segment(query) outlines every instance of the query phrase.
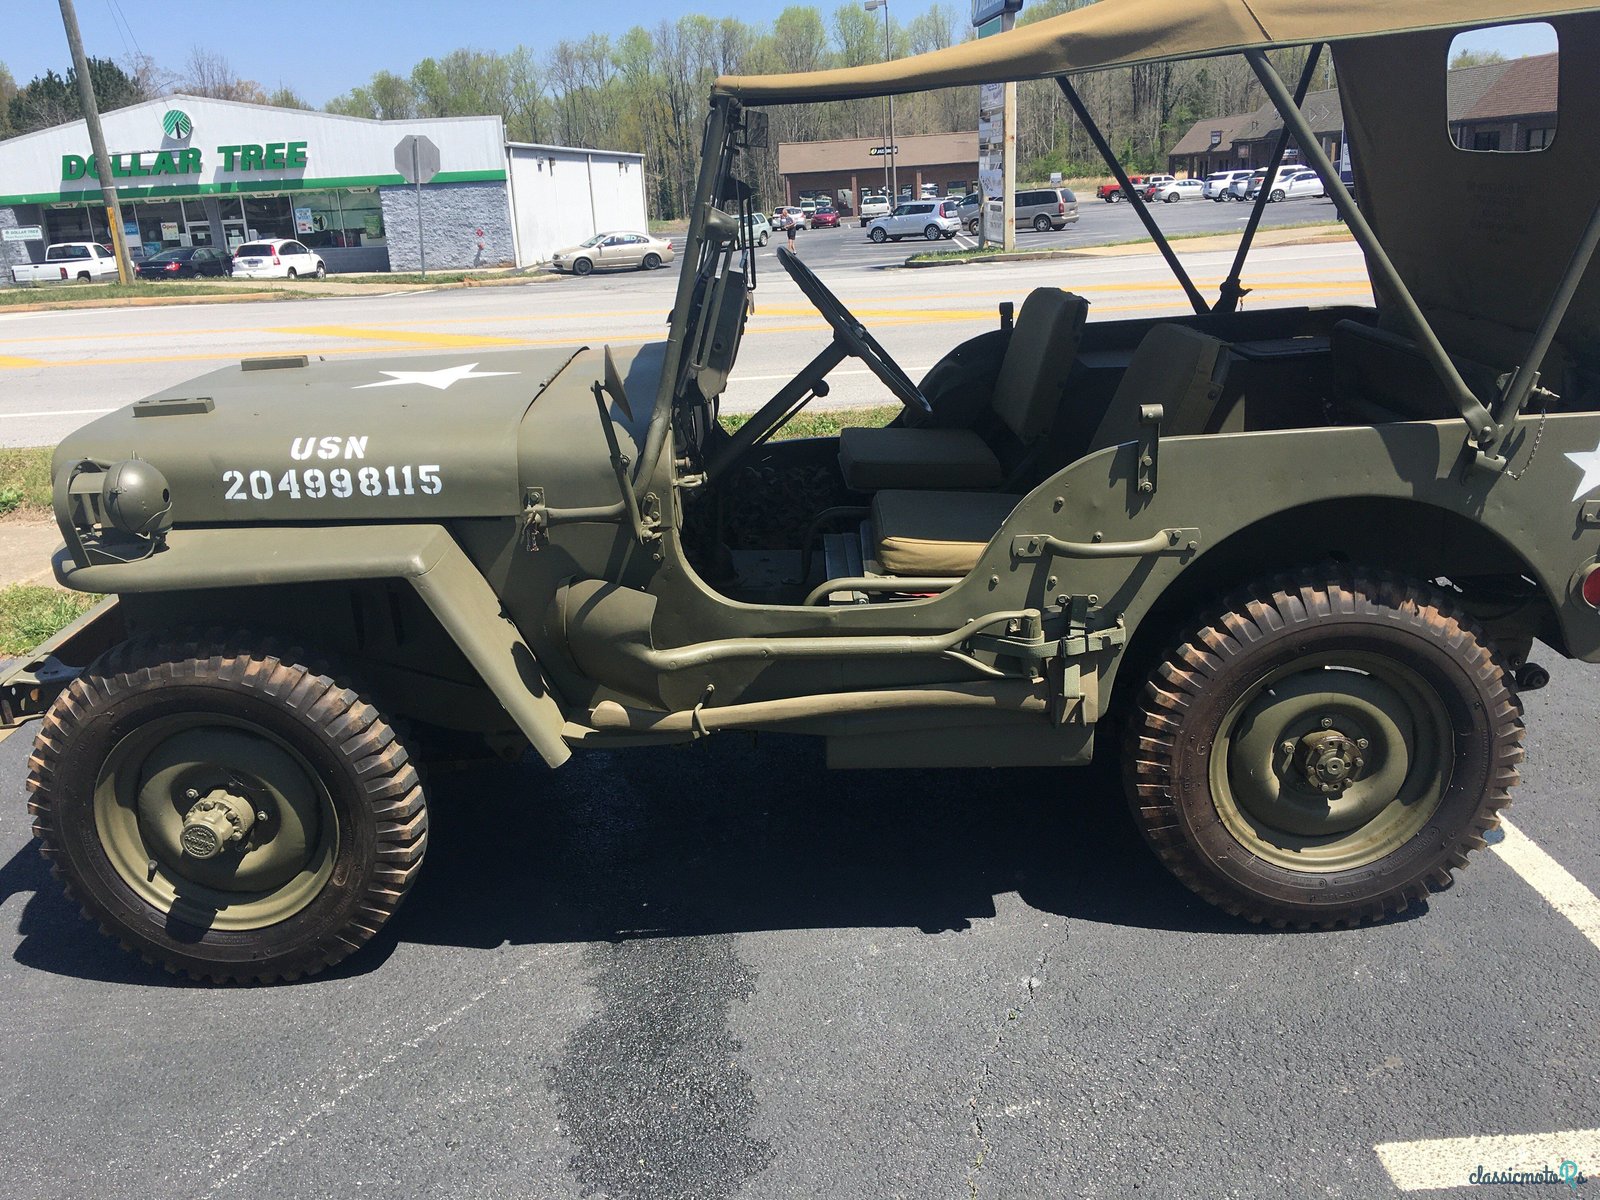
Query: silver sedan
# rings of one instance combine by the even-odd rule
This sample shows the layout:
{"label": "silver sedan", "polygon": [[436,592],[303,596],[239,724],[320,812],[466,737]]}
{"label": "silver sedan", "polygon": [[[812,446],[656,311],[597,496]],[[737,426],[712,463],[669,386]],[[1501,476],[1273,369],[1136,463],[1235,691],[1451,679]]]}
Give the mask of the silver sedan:
{"label": "silver sedan", "polygon": [[586,276],[596,269],[655,269],[673,260],[675,253],[672,241],[633,231],[611,231],[597,234],[579,245],[563,249],[552,254],[550,264],[553,269]]}

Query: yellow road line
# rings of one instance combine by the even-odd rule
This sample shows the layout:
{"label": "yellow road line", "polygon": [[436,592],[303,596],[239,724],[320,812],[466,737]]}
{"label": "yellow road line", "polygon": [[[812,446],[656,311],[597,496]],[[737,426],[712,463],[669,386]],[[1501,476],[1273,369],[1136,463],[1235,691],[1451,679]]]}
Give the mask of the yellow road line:
{"label": "yellow road line", "polygon": [[[106,357],[74,360],[42,360],[28,364],[46,368],[91,367],[187,362],[227,362],[249,353],[236,350],[230,352]],[[919,312],[908,310],[890,310],[872,319],[881,326],[988,321],[994,319],[992,309]],[[392,344],[356,346],[307,346],[291,344],[270,349],[273,354],[303,353],[316,356],[374,355],[394,352]],[[807,322],[770,325],[758,314],[748,330],[748,336],[822,331],[828,327],[819,316]],[[1129,312],[1151,312],[1177,309],[1188,315],[1188,305],[1176,295],[1170,302],[1095,306],[1096,313]],[[506,348],[572,345],[577,339],[570,335],[549,338],[497,339],[492,344]],[[1367,284],[1311,288],[1301,293],[1283,293],[1278,299],[1306,299],[1333,298],[1334,293],[1368,290]],[[602,340],[615,344],[645,343],[664,340],[664,331],[613,334]],[[0,359],[0,370],[6,366],[5,360]]]}
{"label": "yellow road line", "polygon": [[[595,312],[575,311],[427,318],[427,326],[464,325],[538,324],[545,321],[614,320],[634,317],[655,319],[664,315],[662,307],[621,308]],[[930,300],[1014,297],[1031,289],[1027,284],[1009,288],[857,296],[848,298],[848,304],[924,303]],[[1255,291],[1267,291],[1282,287],[1305,287],[1328,276],[1348,274],[1360,269],[1354,265],[1312,270],[1248,275],[1244,282]],[[141,340],[156,338],[193,338],[270,333],[272,329],[261,327],[230,327],[211,329],[153,330],[137,334]],[[1177,290],[1177,283],[1168,275],[1146,282],[1069,284],[1069,289],[1084,293],[1097,291],[1130,292]],[[104,334],[57,334],[17,339],[25,344],[106,340],[108,335]],[[416,324],[416,318],[401,320],[368,322],[352,327],[308,327],[334,329],[358,328],[364,331],[408,328]],[[1219,287],[1222,278],[1195,278],[1196,286],[1202,289]],[[1368,285],[1366,279],[1325,279],[1328,284]],[[362,333],[363,337],[376,337],[376,333]],[[758,290],[757,297],[759,306],[763,292]]]}
{"label": "yellow road line", "polygon": [[471,348],[491,346],[513,346],[523,344],[519,339],[494,336],[438,333],[415,330],[393,330],[362,326],[316,326],[274,327],[259,332],[310,337],[329,337],[456,348]]}
{"label": "yellow road line", "polygon": [[13,369],[33,367],[44,365],[41,360],[29,358],[9,356],[0,356],[0,369]]}

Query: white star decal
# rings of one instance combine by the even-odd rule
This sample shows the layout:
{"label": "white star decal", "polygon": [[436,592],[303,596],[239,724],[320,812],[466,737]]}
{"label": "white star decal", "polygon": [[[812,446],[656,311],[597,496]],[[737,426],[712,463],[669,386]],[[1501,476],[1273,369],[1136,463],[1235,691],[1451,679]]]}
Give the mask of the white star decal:
{"label": "white star decal", "polygon": [[432,371],[379,371],[390,379],[356,386],[355,390],[411,384],[418,384],[438,390],[445,390],[460,380],[520,374],[520,372],[494,371],[477,371],[478,362]]}
{"label": "white star decal", "polygon": [[1574,501],[1600,485],[1600,445],[1593,451],[1567,454],[1564,456],[1574,463],[1584,473],[1573,496]]}

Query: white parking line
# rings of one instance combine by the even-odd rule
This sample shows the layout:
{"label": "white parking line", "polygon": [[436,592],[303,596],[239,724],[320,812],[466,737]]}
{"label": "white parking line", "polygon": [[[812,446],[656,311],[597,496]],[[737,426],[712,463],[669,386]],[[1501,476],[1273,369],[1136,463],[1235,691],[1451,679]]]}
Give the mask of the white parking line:
{"label": "white parking line", "polygon": [[[1531,1134],[1435,1139],[1378,1144],[1374,1150],[1394,1184],[1403,1192],[1494,1184],[1568,1184],[1574,1188],[1583,1176],[1600,1175],[1600,1128]],[[1493,851],[1600,950],[1600,899],[1516,826],[1502,817],[1498,839],[1491,842]]]}
{"label": "white parking line", "polygon": [[[1600,1128],[1535,1134],[1456,1138],[1384,1143],[1374,1149],[1395,1186],[1404,1191],[1456,1188],[1491,1182],[1564,1183],[1600,1172]],[[1534,1177],[1517,1180],[1505,1177],[1506,1173],[1524,1173]],[[1539,1172],[1549,1172],[1547,1179],[1538,1178]]]}
{"label": "white parking line", "polygon": [[1572,922],[1596,948],[1600,950],[1600,899],[1514,825],[1502,817],[1501,822],[1502,839],[1493,845],[1494,852],[1524,879],[1558,912]]}

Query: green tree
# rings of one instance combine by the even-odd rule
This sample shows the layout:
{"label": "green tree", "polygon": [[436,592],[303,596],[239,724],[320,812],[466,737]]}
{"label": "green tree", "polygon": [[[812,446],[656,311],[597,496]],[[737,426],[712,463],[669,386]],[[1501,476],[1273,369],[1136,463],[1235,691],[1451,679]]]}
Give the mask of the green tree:
{"label": "green tree", "polygon": [[11,101],[18,91],[14,78],[6,66],[0,62],[0,139],[11,136],[12,130],[9,110]]}
{"label": "green tree", "polygon": [[1477,50],[1463,49],[1451,58],[1449,64],[1449,70],[1459,70],[1479,66],[1502,63],[1506,61],[1505,57],[1501,52],[1494,50]]}

